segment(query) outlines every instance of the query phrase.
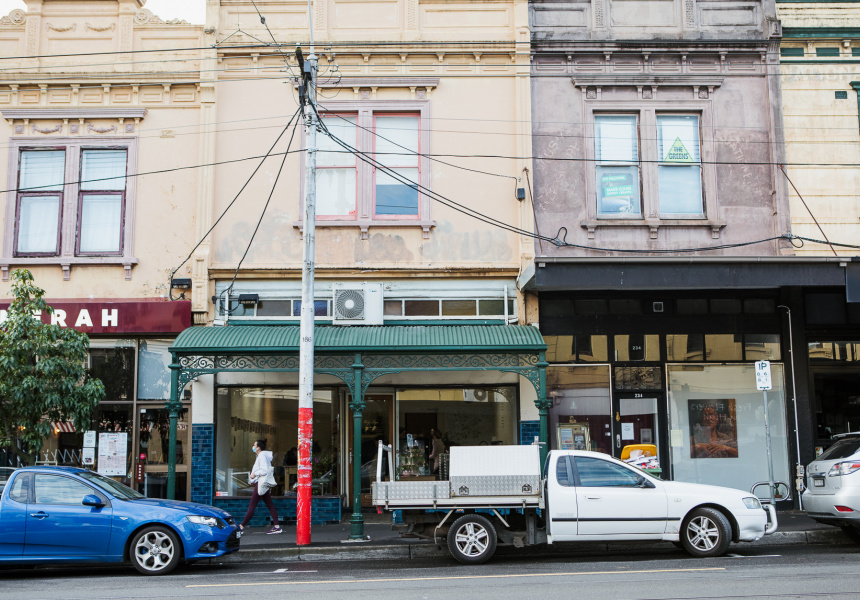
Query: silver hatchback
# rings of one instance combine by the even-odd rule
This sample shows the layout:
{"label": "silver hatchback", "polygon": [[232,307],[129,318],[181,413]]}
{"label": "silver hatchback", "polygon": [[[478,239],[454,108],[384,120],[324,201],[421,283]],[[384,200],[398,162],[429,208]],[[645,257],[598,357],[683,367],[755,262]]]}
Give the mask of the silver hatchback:
{"label": "silver hatchback", "polygon": [[807,488],[802,495],[803,505],[809,516],[821,523],[839,526],[856,542],[860,543],[860,431],[834,436],[838,440],[807,467]]}

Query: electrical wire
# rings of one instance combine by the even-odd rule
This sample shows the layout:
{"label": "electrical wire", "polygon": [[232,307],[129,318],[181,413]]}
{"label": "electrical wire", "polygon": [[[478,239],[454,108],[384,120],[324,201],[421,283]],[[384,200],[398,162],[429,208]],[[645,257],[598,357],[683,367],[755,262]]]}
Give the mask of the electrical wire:
{"label": "electrical wire", "polygon": [[[172,282],[173,278],[180,268],[192,257],[194,253],[214,229],[238,199],[242,193],[262,166],[267,158],[272,155],[272,151],[294,121],[298,122],[296,119],[300,111],[298,109],[271,146],[268,151],[262,158],[257,166],[231,201],[216,220],[210,227],[193,248],[188,255],[171,273],[168,283],[168,292],[170,300],[175,300],[172,296]],[[289,145],[284,153],[284,162],[289,153]]]}
{"label": "electrical wire", "polygon": [[[288,154],[285,153],[273,183],[268,197],[259,217],[258,221],[241,258],[238,263],[232,279],[229,285],[223,293],[229,298],[230,293],[232,292],[233,286],[239,273],[241,266],[248,254],[273,196],[279,179],[283,170]],[[300,120],[296,120],[287,146],[287,151],[291,146]]]}
{"label": "electrical wire", "polygon": [[[612,253],[658,255],[705,252],[743,247],[784,239],[796,247],[802,247],[804,241],[823,243],[808,237],[785,234],[757,240],[702,247],[675,249],[636,249],[612,248],[571,243],[566,240],[568,230],[563,225],[552,238],[522,229],[491,217],[474,209],[469,208],[404,177],[333,135],[325,126],[317,113],[318,122],[322,132],[339,145],[345,148],[351,148],[351,153],[408,187],[431,198],[444,206],[488,224],[510,232],[549,242],[558,247],[565,247]],[[845,248],[860,249],[857,245],[833,243],[833,245]]]}

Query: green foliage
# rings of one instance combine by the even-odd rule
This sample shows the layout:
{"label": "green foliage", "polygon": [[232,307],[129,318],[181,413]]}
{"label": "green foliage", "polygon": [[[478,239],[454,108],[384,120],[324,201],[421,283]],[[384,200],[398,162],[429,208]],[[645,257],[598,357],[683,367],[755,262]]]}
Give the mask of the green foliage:
{"label": "green foliage", "polygon": [[[53,310],[43,299],[44,291],[35,285],[33,275],[27,270],[15,270],[12,274],[12,299],[5,322],[0,325],[0,447],[5,446],[26,460],[39,451],[43,439],[51,434],[53,421],[72,421],[78,431],[89,428],[96,407],[106,394],[102,381],[87,377],[86,366],[89,344],[89,337],[84,333],[40,322],[38,314],[52,314]],[[31,453],[22,453],[16,449],[16,438],[21,440]]]}

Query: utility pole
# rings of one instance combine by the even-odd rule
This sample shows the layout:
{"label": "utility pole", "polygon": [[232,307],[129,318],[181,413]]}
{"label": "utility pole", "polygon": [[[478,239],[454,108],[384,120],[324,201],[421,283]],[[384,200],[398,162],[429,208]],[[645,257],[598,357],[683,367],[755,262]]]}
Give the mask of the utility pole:
{"label": "utility pole", "polygon": [[299,87],[299,98],[303,105],[306,137],[305,172],[305,200],[303,241],[302,298],[301,304],[298,429],[298,447],[297,546],[306,545],[311,543],[312,473],[311,453],[313,434],[314,345],[314,325],[315,221],[316,184],[315,180],[317,119],[316,112],[316,95],[317,57],[314,50],[312,30],[311,33],[310,55],[304,60],[300,47],[295,50],[301,72],[302,81]]}

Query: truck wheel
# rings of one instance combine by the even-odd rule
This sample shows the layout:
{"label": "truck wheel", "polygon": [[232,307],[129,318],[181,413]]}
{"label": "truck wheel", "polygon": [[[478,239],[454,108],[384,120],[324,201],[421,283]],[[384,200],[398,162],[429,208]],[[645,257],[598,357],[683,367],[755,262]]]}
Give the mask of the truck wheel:
{"label": "truck wheel", "polygon": [[491,558],[495,551],[497,542],[497,537],[495,529],[489,520],[482,516],[474,514],[466,514],[457,519],[450,527],[447,537],[448,548],[454,558],[459,562],[465,564],[482,564]]}
{"label": "truck wheel", "polygon": [[731,541],[731,527],[725,515],[716,509],[708,508],[699,508],[690,512],[683,522],[681,533],[681,542],[685,550],[694,557],[717,557],[725,553]]}

